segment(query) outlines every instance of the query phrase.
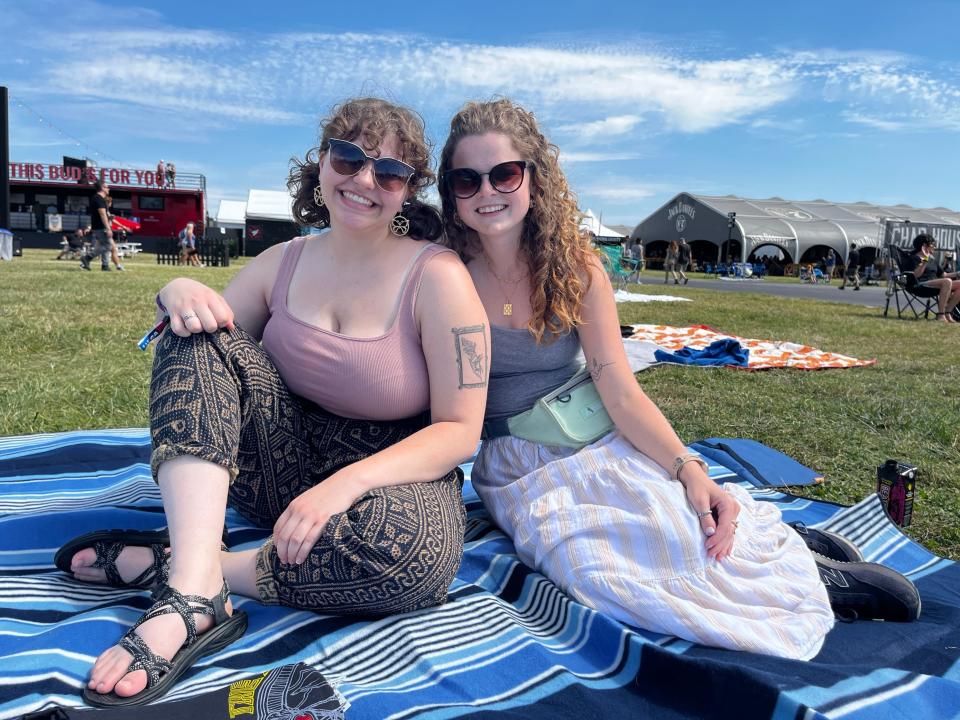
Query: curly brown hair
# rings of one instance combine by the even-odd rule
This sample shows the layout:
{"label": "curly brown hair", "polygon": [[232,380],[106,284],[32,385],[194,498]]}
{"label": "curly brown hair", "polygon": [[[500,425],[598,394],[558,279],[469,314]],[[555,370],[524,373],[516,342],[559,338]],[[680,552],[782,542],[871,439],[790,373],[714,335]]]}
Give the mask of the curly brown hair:
{"label": "curly brown hair", "polygon": [[[451,120],[450,134],[441,153],[439,172],[441,179],[452,167],[452,157],[460,140],[465,137],[487,133],[498,133],[507,136],[522,158],[529,162],[531,202],[521,236],[520,249],[528,262],[532,288],[530,299],[533,312],[528,328],[538,342],[548,344],[580,323],[582,302],[589,287],[588,263],[593,254],[588,240],[581,236],[579,225],[581,216],[576,200],[559,165],[559,149],[547,140],[539,129],[534,115],[507,98],[492,101],[467,103]],[[480,251],[479,237],[457,218],[455,198],[444,182],[439,187],[447,244],[459,253],[465,263]]]}
{"label": "curly brown hair", "polygon": [[426,188],[435,183],[436,177],[431,169],[431,144],[426,140],[423,120],[416,112],[378,98],[360,98],[347,100],[333,107],[330,116],[320,121],[321,132],[319,145],[309,150],[303,160],[293,156],[287,183],[288,189],[293,197],[293,214],[296,222],[302,226],[327,227],[330,222],[329,210],[324,206],[317,206],[314,200],[314,189],[319,181],[319,156],[328,150],[330,138],[354,141],[360,138],[366,147],[377,148],[388,133],[396,134],[401,150],[401,160],[414,167],[415,171],[409,182],[411,197],[403,210],[404,215],[411,221],[411,236],[433,240],[437,239],[442,231],[436,210],[418,198]]}

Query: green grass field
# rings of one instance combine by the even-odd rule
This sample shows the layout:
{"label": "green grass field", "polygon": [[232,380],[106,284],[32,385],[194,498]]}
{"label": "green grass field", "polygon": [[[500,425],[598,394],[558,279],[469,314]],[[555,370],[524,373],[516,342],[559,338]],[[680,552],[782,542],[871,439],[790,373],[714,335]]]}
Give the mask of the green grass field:
{"label": "green grass field", "polygon": [[[722,369],[659,367],[637,375],[644,389],[658,402],[685,441],[714,436],[754,438],[790,455],[826,476],[824,485],[799,491],[805,495],[850,505],[875,490],[875,467],[887,458],[897,458],[920,467],[911,536],[940,554],[960,560],[960,397],[960,328],[939,323],[883,319],[879,310],[844,304],[662,286],[658,283],[640,287],[644,293],[681,294],[695,302],[621,305],[622,323],[702,324],[745,337],[788,340],[879,362],[874,367],[813,372],[782,370],[751,373]],[[153,295],[167,280],[186,273],[220,290],[239,268],[185,268],[156,265],[152,254],[127,262],[128,273],[81,272],[76,261],[55,261],[56,251],[26,250],[24,257],[0,265],[0,436],[90,428],[145,426],[151,353],[138,350],[135,343],[153,323]]]}

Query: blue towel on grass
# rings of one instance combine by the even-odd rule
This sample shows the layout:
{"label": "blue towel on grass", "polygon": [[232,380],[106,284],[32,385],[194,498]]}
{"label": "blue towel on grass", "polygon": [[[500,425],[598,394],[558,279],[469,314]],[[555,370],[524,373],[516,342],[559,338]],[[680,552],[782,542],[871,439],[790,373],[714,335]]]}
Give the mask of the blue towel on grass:
{"label": "blue towel on grass", "polygon": [[662,350],[656,350],[654,354],[655,360],[659,362],[705,366],[737,366],[748,367],[749,350],[743,347],[736,339],[728,338],[714,341],[705,348],[698,350],[691,347],[684,347],[673,353]]}

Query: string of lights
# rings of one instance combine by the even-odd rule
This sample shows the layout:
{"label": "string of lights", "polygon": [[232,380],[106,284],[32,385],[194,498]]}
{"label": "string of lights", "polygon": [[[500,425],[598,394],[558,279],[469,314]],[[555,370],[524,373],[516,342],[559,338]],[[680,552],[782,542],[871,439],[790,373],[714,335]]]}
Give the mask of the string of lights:
{"label": "string of lights", "polygon": [[105,153],[79,138],[65,131],[46,118],[28,104],[11,94],[9,99],[14,102],[16,106],[24,110],[34,116],[40,124],[45,125],[62,137],[70,141],[77,147],[85,151],[87,158],[94,161],[99,160],[109,161],[123,167],[133,167],[112,156]]}

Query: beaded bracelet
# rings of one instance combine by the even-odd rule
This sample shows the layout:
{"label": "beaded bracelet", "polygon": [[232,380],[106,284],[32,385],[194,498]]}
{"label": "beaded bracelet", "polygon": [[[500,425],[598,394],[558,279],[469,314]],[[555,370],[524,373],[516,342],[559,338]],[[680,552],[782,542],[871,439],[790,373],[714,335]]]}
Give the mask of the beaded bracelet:
{"label": "beaded bracelet", "polygon": [[703,469],[705,473],[709,473],[709,467],[703,459],[694,453],[686,453],[675,457],[672,467],[670,475],[673,480],[680,482],[680,473],[685,465],[690,462],[698,463]]}

